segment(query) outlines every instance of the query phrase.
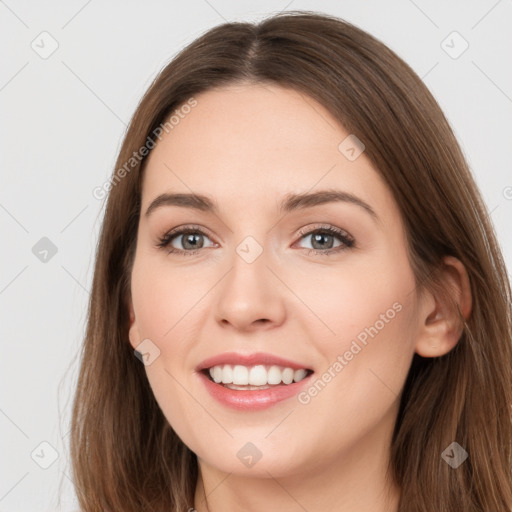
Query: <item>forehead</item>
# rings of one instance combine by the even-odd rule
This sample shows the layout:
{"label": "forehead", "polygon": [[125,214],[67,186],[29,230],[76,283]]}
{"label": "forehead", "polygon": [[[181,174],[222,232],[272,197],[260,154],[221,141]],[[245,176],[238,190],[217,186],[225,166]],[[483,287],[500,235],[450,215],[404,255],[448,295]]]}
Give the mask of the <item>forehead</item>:
{"label": "forehead", "polygon": [[145,169],[143,184],[143,209],[156,196],[164,192],[196,193],[212,196],[221,204],[228,202],[242,211],[250,205],[260,208],[274,207],[283,196],[291,192],[300,193],[329,188],[344,190],[359,196],[378,210],[388,210],[394,207],[390,191],[364,154],[350,162],[338,147],[350,135],[324,107],[310,97],[292,89],[266,84],[238,84],[211,90],[195,96],[197,103],[169,132],[164,134],[151,153]]}

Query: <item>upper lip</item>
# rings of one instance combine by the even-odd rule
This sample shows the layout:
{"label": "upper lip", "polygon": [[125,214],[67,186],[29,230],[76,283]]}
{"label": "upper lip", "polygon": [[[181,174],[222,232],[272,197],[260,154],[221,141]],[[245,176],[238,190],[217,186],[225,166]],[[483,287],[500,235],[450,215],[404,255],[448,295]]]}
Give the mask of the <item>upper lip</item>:
{"label": "upper lip", "polygon": [[196,370],[201,371],[219,365],[227,364],[247,366],[264,365],[273,365],[285,367],[289,367],[293,369],[310,369],[306,365],[284,358],[267,353],[242,354],[234,352],[228,352],[219,354],[204,360],[197,366]]}

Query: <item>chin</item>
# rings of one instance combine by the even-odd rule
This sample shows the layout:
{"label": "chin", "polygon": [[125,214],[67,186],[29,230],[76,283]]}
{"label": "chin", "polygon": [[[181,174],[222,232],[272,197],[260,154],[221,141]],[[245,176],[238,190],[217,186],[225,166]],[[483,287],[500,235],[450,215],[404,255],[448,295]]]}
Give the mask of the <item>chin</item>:
{"label": "chin", "polygon": [[[273,443],[263,439],[252,442],[248,440],[242,442],[230,439],[229,445],[217,445],[217,453],[212,453],[212,445],[205,446],[203,450],[195,452],[200,460],[222,472],[242,476],[249,476],[265,478],[290,476],[301,474],[305,467],[309,467],[304,459],[300,456],[303,449],[298,446],[283,446],[283,443]],[[245,436],[245,439],[250,439],[250,436]]]}

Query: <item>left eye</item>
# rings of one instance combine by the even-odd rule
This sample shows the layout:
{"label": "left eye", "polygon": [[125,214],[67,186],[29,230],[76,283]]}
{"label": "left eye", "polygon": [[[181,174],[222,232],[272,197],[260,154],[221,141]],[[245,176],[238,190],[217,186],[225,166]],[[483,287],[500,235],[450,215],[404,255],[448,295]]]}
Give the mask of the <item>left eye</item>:
{"label": "left eye", "polygon": [[[347,233],[331,226],[318,228],[312,231],[306,232],[300,232],[303,238],[311,237],[311,241],[313,248],[309,249],[309,253],[322,254],[328,255],[354,246],[354,239]],[[333,246],[335,238],[342,242],[336,246]]]}

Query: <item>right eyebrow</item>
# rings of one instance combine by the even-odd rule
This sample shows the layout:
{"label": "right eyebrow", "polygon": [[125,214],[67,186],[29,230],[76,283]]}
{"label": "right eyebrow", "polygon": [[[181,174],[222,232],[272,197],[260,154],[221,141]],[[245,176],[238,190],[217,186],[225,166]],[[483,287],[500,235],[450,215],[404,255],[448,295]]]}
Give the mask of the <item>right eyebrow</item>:
{"label": "right eyebrow", "polygon": [[145,214],[147,218],[155,209],[165,206],[176,206],[190,208],[205,211],[217,212],[217,208],[213,201],[206,196],[198,194],[178,193],[165,193],[156,197],[151,203]]}

